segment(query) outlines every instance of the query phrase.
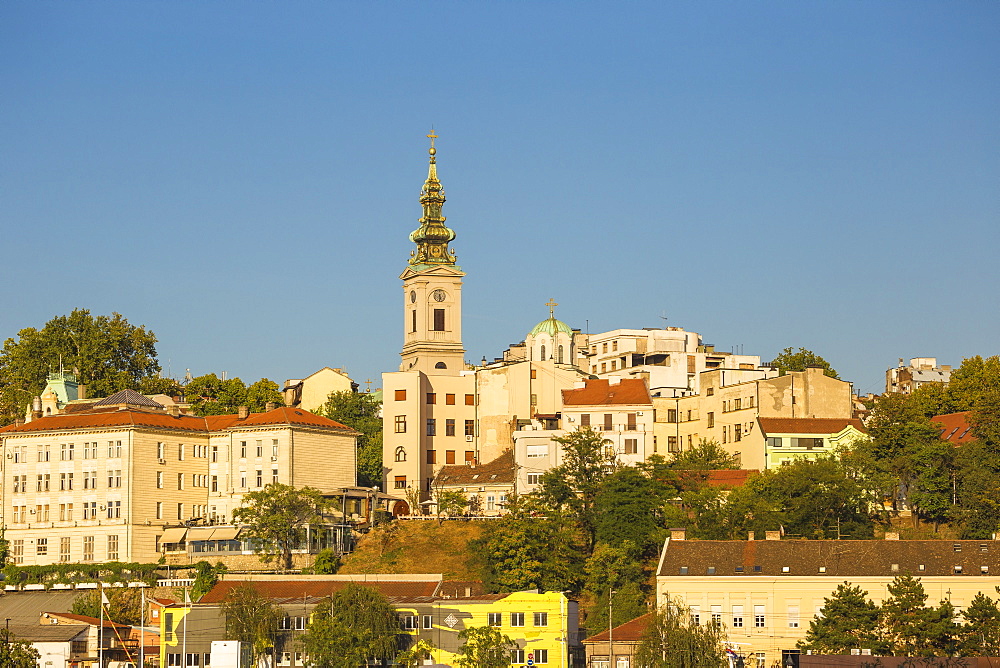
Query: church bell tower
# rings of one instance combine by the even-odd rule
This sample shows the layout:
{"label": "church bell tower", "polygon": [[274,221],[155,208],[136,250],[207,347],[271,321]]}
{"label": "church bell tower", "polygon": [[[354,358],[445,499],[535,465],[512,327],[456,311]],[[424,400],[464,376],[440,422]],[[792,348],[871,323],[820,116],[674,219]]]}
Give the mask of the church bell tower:
{"label": "church bell tower", "polygon": [[464,351],[461,334],[461,290],[464,273],[456,263],[456,257],[449,245],[456,233],[445,225],[446,218],[441,214],[446,195],[437,174],[435,140],[437,136],[433,131],[428,135],[430,139],[428,175],[419,197],[423,212],[419,227],[410,234],[410,239],[416,246],[411,255],[408,265],[400,276],[403,283],[404,313],[404,344],[402,349],[400,371],[421,371],[429,375],[458,375],[464,366]]}

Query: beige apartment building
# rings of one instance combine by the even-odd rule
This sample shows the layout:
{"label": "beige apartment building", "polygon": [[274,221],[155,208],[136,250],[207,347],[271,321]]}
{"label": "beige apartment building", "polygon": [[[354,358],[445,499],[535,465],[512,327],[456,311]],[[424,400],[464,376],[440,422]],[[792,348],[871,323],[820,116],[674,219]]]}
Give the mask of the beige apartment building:
{"label": "beige apartment building", "polygon": [[652,397],[657,416],[654,431],[658,443],[664,443],[668,452],[688,451],[702,440],[716,441],[728,451],[740,457],[742,467],[748,469],[765,469],[772,465],[766,457],[766,438],[759,426],[758,418],[822,418],[849,420],[854,416],[850,383],[824,375],[822,368],[816,367],[780,376],[776,369],[719,369],[702,373],[700,378],[701,394],[676,398]]}
{"label": "beige apartment building", "polygon": [[[14,564],[37,565],[59,562],[156,561],[165,527],[191,521],[221,521],[240,502],[245,493],[275,481],[298,486],[311,485],[328,492],[355,483],[356,433],[341,424],[297,409],[281,408],[261,414],[246,413],[205,418],[166,412],[160,404],[127,389],[95,403],[89,410],[48,416],[0,429],[3,452],[2,517]],[[248,444],[248,457],[241,460],[229,454],[242,443]]]}
{"label": "beige apartment building", "polygon": [[723,623],[730,642],[758,668],[775,665],[787,654],[796,652],[796,643],[805,637],[810,621],[843,581],[862,587],[877,605],[888,597],[887,587],[897,575],[918,576],[928,596],[929,605],[948,599],[961,614],[978,592],[994,597],[996,586],[1000,585],[1000,540],[898,540],[898,534],[887,534],[887,540],[781,540],[778,532],[769,532],[767,541],[714,541],[684,540],[684,532],[675,530],[665,542],[656,577],[657,603],[663,606],[676,599],[689,606],[700,623]]}
{"label": "beige apartment building", "polygon": [[285,405],[310,411],[314,411],[320,408],[325,404],[332,393],[350,391],[357,392],[358,386],[347,374],[344,370],[339,368],[325,367],[301,379],[287,379],[282,391]]}

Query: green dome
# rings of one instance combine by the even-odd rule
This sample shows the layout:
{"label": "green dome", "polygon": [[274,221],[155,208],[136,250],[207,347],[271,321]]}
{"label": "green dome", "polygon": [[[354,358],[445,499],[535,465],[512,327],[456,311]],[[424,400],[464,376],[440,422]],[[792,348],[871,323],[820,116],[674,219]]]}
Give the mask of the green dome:
{"label": "green dome", "polygon": [[551,317],[537,324],[530,332],[528,336],[533,336],[544,333],[554,337],[557,333],[562,332],[572,337],[573,331],[567,324],[560,320]]}

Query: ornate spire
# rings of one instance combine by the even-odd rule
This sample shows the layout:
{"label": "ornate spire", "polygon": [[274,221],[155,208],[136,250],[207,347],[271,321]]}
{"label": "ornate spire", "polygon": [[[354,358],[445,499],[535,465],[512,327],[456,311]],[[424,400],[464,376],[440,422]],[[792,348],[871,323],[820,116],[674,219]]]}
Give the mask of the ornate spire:
{"label": "ornate spire", "polygon": [[417,244],[417,249],[411,252],[410,265],[431,264],[440,264],[455,265],[456,257],[448,245],[456,236],[454,231],[445,226],[446,219],[442,214],[442,207],[446,200],[444,190],[437,176],[436,163],[436,149],[433,141],[438,137],[433,130],[426,136],[431,139],[428,175],[421,191],[420,200],[423,210],[419,228],[410,234],[410,240]]}

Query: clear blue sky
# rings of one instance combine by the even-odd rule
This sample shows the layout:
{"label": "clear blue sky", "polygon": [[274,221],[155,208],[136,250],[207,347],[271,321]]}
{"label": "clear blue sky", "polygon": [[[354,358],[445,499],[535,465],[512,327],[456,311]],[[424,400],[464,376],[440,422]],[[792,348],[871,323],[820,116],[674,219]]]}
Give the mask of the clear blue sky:
{"label": "clear blue sky", "polygon": [[1000,39],[1000,2],[183,2],[6,1],[0,5],[0,226],[3,242],[0,338],[79,307],[122,314],[158,334],[161,362],[176,375],[227,371],[246,380],[298,378],[324,365],[344,366],[358,382],[397,368],[403,321],[399,280],[420,213],[417,195],[426,172],[426,135],[432,123],[439,133],[439,164],[460,263],[468,273],[464,295],[467,358],[493,357],[547,315],[546,300],[556,298],[559,318],[589,331],[673,325],[702,333],[707,343],[769,358],[785,346],[805,346],[823,355],[862,391],[878,390],[897,357],[937,356],[943,364],[1000,352]]}

